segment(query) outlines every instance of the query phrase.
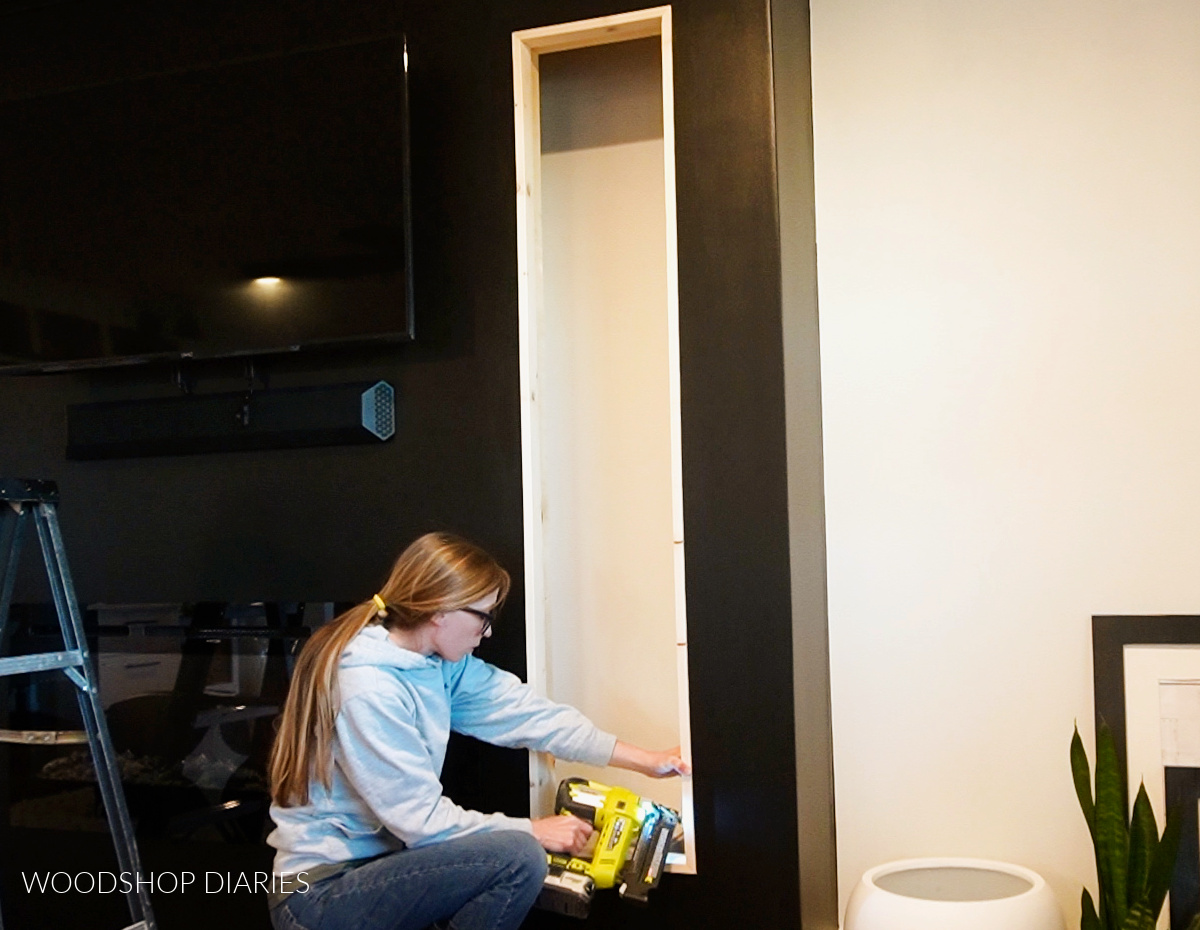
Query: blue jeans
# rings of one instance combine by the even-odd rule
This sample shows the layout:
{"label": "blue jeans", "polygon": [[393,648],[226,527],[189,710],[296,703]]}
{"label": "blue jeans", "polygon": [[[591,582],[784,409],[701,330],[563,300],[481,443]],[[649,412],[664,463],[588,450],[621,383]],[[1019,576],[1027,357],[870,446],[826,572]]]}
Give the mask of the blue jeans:
{"label": "blue jeans", "polygon": [[293,892],[283,904],[273,909],[271,916],[275,930],[423,930],[438,921],[452,930],[517,930],[538,895],[547,871],[546,852],[531,835],[514,830],[475,834],[424,847],[390,853],[328,879],[312,884],[306,893]]}

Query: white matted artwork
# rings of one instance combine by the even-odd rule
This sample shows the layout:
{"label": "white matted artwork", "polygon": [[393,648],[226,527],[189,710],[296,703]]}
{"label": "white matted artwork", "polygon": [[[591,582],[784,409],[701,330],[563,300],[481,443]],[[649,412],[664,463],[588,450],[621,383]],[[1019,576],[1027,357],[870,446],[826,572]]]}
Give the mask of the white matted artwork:
{"label": "white matted artwork", "polygon": [[1194,679],[1160,680],[1159,685],[1162,764],[1166,766],[1200,768],[1200,680]]}
{"label": "white matted artwork", "polygon": [[[1196,761],[1173,761],[1187,758],[1196,759],[1200,744],[1200,733],[1193,728],[1200,724],[1200,645],[1125,645],[1124,650],[1124,673],[1127,763],[1131,800],[1138,784],[1143,782],[1161,831],[1166,812],[1165,767],[1170,757],[1170,764],[1193,766]],[[1161,930],[1169,928],[1169,908],[1165,908],[1156,926]]]}

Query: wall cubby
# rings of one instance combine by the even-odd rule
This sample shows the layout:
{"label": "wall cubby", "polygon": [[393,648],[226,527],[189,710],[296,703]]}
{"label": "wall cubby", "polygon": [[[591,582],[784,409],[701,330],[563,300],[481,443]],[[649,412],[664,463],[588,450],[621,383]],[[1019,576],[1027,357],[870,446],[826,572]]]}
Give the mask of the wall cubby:
{"label": "wall cubby", "polygon": [[[679,378],[678,303],[670,7],[658,8],[516,32],[513,36],[517,161],[519,310],[525,517],[526,619],[529,681],[542,693],[580,708],[601,726],[641,746],[690,748]],[[558,780],[572,774],[613,781],[682,811],[684,847],[668,859],[674,871],[695,872],[693,799],[690,779],[653,780],[625,772],[607,773],[534,755],[531,759],[531,807],[535,816],[550,814]]]}

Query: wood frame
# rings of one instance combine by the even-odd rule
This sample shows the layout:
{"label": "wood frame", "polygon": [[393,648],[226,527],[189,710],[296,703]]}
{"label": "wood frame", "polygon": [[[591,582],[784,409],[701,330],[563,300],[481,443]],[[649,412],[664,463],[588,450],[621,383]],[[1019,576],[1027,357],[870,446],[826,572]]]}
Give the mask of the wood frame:
{"label": "wood frame", "polygon": [[[543,313],[542,267],[540,86],[537,62],[541,54],[660,36],[662,53],[668,352],[672,516],[677,672],[681,742],[684,758],[691,759],[683,514],[680,376],[678,254],[676,217],[673,70],[670,6],[660,7],[514,32],[512,36],[516,147],[517,237],[524,543],[527,663],[529,684],[545,694],[547,677],[543,515],[542,441],[538,413],[540,390],[538,366],[539,328]],[[555,788],[552,772],[545,758],[530,754],[530,803],[533,816],[549,813]],[[672,858],[670,870],[695,873],[695,833],[692,783],[683,781],[684,861]]]}

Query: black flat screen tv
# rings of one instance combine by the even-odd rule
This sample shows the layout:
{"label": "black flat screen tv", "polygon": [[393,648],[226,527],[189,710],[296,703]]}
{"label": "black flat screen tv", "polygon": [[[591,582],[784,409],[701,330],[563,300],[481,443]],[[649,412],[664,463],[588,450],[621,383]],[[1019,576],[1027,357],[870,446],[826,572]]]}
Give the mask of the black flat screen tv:
{"label": "black flat screen tv", "polygon": [[55,87],[26,88],[10,73],[0,89],[0,373],[51,371],[169,359],[260,355],[378,339],[411,340],[414,334],[410,204],[407,56],[403,34],[395,33],[207,60]]}

